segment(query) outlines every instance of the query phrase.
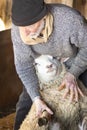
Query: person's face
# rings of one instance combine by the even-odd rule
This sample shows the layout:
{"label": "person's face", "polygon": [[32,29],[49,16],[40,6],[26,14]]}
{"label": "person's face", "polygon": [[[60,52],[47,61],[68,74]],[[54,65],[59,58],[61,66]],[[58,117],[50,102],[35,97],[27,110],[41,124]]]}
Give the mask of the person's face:
{"label": "person's face", "polygon": [[20,28],[22,32],[23,30],[23,33],[27,36],[32,35],[30,34],[35,34],[38,30],[39,26],[40,27],[43,20],[42,18],[41,20],[37,22],[34,24],[27,26],[22,27],[22,25]]}

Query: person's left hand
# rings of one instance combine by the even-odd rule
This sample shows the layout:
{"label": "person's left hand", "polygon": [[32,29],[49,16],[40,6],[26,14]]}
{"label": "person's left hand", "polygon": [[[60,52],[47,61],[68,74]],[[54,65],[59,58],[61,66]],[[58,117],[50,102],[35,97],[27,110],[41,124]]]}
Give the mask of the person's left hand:
{"label": "person's left hand", "polygon": [[84,95],[80,89],[77,83],[76,79],[74,75],[68,72],[67,72],[64,78],[62,83],[58,88],[59,91],[63,89],[64,88],[66,88],[65,95],[64,93],[63,98],[66,98],[69,93],[70,95],[70,101],[71,103],[74,99],[77,103],[78,102],[79,94],[83,97]]}
{"label": "person's left hand", "polygon": [[36,117],[40,117],[42,115],[43,111],[47,111],[50,115],[53,115],[53,113],[51,109],[46,105],[44,101],[39,98],[38,98],[34,101],[36,108]]}

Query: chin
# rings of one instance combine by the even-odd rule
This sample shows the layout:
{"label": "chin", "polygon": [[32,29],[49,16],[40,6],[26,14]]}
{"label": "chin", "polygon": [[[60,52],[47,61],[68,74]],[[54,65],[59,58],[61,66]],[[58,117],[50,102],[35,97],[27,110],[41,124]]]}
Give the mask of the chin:
{"label": "chin", "polygon": [[54,69],[52,72],[47,73],[47,76],[53,77],[53,79],[55,75],[56,77],[57,73]]}

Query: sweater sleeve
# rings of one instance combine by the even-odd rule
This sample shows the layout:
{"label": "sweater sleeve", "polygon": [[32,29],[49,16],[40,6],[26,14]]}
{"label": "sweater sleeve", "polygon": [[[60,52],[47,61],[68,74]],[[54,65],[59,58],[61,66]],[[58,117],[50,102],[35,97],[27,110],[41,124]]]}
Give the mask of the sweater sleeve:
{"label": "sweater sleeve", "polygon": [[76,57],[74,61],[69,70],[69,72],[73,74],[77,77],[84,72],[87,68],[87,22],[84,17],[80,17],[80,20],[74,23],[74,30],[72,32],[71,40],[71,44],[73,44],[78,48],[78,52]]}
{"label": "sweater sleeve", "polygon": [[31,48],[27,45],[24,44],[20,37],[20,36],[19,32],[18,27],[17,27],[14,25],[12,25],[11,35],[13,44],[14,58],[16,70],[18,75],[25,87],[32,100],[34,100],[35,97],[40,96],[38,87],[39,87],[38,79],[36,75],[34,66],[33,65],[33,61]]}

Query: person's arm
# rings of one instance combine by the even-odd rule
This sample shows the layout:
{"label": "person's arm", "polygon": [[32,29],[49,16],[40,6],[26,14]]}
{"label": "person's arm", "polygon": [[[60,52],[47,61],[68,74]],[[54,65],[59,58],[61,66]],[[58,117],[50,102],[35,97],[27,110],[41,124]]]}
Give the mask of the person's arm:
{"label": "person's arm", "polygon": [[76,23],[80,26],[77,28],[80,28],[76,31],[79,31],[77,33],[75,32],[76,33],[72,34],[71,39],[71,44],[75,44],[76,47],[77,45],[78,51],[77,55],[74,61],[69,70],[70,74],[71,73],[76,77],[77,77],[84,72],[87,68],[87,22],[84,18],[83,20],[85,21],[80,21],[80,25],[79,23]]}
{"label": "person's arm", "polygon": [[70,94],[70,102],[74,99],[76,101],[78,101],[78,94],[82,95],[80,96],[84,96],[84,95],[80,89],[78,85],[76,80],[80,74],[82,74],[87,68],[87,22],[84,18],[80,17],[82,19],[77,18],[75,21],[75,23],[73,23],[73,28],[71,32],[71,35],[70,40],[71,44],[76,46],[78,49],[78,51],[73,63],[72,64],[70,68],[66,74],[62,83],[59,88],[59,90],[63,89],[66,85],[66,91],[64,95],[64,99],[66,97],[69,92]]}
{"label": "person's arm", "polygon": [[17,27],[14,25],[13,24],[11,32],[13,45],[14,54],[14,58],[16,70],[18,74],[18,75],[25,87],[32,100],[34,100],[35,97],[40,96],[39,91],[39,87],[38,80],[36,75],[34,66],[33,65],[33,58],[31,57],[32,53],[30,48],[29,46],[24,44],[21,39],[20,36],[19,32],[18,27]]}
{"label": "person's arm", "polygon": [[15,64],[16,70],[19,76],[19,77],[24,85],[33,102],[35,102],[36,108],[36,115],[39,116],[40,116],[43,111],[46,110],[48,113],[53,114],[53,113],[49,107],[48,109],[48,107],[42,99],[41,99],[39,91],[39,86],[38,79],[36,75],[35,69],[33,65],[33,61],[34,63],[32,56],[32,52],[28,45],[25,45],[21,39],[19,33],[18,27],[17,27],[14,25],[13,24],[11,33],[13,45],[14,55]]}

